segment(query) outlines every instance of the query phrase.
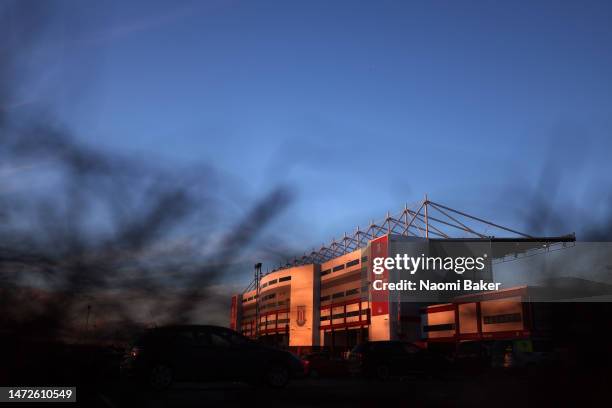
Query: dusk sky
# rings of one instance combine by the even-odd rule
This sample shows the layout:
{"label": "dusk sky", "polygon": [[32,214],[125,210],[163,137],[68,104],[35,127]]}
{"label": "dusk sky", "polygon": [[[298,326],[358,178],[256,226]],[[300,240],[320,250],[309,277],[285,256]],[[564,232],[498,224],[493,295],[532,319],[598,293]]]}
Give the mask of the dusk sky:
{"label": "dusk sky", "polygon": [[537,189],[581,212],[588,196],[597,215],[610,186],[612,137],[612,3],[608,1],[476,2],[438,1],[421,2],[287,1],[131,2],[102,3],[59,1],[44,41],[24,66],[30,81],[9,109],[16,112],[30,105],[43,106],[85,143],[172,166],[206,163],[240,186],[242,201],[254,200],[281,182],[294,188],[298,197],[281,221],[286,226],[289,215],[298,219],[297,227],[288,227],[290,244],[304,251],[401,208],[428,193],[431,199],[531,233],[523,218]]}
{"label": "dusk sky", "polygon": [[373,401],[389,407],[408,400],[415,406],[565,406],[571,400],[586,406],[610,406],[612,313],[612,0],[0,0],[0,357],[0,401],[77,401],[80,406],[194,406],[223,400],[223,407],[252,405],[265,394],[267,406],[360,406]]}

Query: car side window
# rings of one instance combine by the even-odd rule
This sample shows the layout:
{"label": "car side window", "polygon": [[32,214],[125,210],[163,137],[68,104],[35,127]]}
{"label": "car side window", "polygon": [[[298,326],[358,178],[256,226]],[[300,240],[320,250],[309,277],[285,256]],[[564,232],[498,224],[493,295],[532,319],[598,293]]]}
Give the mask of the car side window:
{"label": "car side window", "polygon": [[374,345],[373,343],[370,349],[375,352],[384,352],[386,349],[386,344],[382,343],[375,343]]}
{"label": "car side window", "polygon": [[401,352],[401,345],[397,343],[393,342],[380,342],[376,343],[373,343],[372,348],[371,346],[372,351],[388,354],[391,353],[396,353]]}
{"label": "car side window", "polygon": [[229,332],[228,335],[230,342],[235,345],[244,345],[249,343],[250,342],[248,338],[237,333],[231,332]]}
{"label": "car side window", "polygon": [[415,354],[419,352],[420,351],[419,348],[411,344],[405,344],[404,347],[404,351],[410,354]]}
{"label": "car side window", "polygon": [[219,329],[214,331],[215,334],[225,339],[232,345],[239,346],[247,344],[251,342],[247,337],[240,334],[234,331],[230,330]]}
{"label": "car side window", "polygon": [[395,342],[394,342],[390,348],[392,353],[397,354],[403,354],[406,350],[403,343]]}

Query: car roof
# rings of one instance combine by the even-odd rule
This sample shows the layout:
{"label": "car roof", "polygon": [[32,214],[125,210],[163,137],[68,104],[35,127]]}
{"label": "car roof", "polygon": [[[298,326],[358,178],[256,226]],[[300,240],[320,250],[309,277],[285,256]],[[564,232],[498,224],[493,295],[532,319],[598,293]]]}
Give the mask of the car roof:
{"label": "car roof", "polygon": [[147,329],[149,331],[174,331],[183,330],[206,329],[211,329],[232,330],[226,327],[213,325],[197,325],[193,324],[193,325],[184,324],[178,325],[168,325],[151,328]]}
{"label": "car roof", "polygon": [[389,344],[390,345],[410,345],[420,349],[424,348],[413,342],[402,340],[380,340],[376,341],[367,341],[363,343],[362,344],[366,346],[379,345]]}

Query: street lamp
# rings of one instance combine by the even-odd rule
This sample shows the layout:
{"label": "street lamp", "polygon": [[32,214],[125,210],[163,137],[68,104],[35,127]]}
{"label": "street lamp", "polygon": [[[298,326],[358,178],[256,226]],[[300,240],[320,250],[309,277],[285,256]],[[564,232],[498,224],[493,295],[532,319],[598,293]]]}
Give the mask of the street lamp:
{"label": "street lamp", "polygon": [[259,338],[259,327],[260,323],[259,318],[259,303],[260,285],[261,273],[262,263],[257,263],[254,265],[255,273],[255,279],[256,293],[255,298],[256,302],[255,329],[255,338]]}

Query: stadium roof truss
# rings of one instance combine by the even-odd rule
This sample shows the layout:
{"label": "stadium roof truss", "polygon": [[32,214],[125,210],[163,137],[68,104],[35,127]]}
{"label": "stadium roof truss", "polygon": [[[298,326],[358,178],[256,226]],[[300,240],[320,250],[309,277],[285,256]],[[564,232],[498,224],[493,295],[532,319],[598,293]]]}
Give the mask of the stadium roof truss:
{"label": "stadium roof truss", "polygon": [[[559,243],[575,242],[574,234],[557,237],[535,237],[522,232],[511,229],[430,200],[425,195],[425,199],[412,206],[406,204],[401,212],[394,216],[388,213],[383,221],[377,223],[372,221],[367,228],[363,229],[359,227],[351,234],[346,234],[339,240],[334,239],[327,245],[323,244],[319,249],[314,249],[309,253],[279,266],[275,271],[295,266],[316,263],[322,263],[329,260],[367,246],[368,242],[376,238],[389,234],[417,237],[435,240],[459,240],[503,242],[516,244],[522,243],[521,251],[532,250],[538,246],[527,247],[525,243],[538,243],[540,248],[542,243],[551,243],[545,246],[549,251],[551,245]],[[502,234],[504,238],[499,238],[495,234]]]}

